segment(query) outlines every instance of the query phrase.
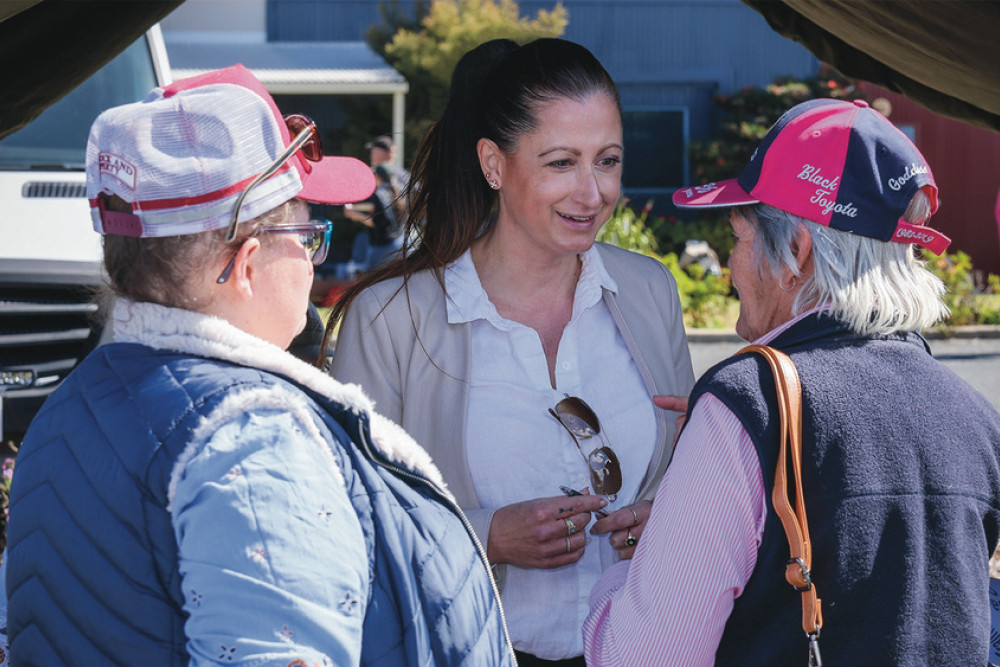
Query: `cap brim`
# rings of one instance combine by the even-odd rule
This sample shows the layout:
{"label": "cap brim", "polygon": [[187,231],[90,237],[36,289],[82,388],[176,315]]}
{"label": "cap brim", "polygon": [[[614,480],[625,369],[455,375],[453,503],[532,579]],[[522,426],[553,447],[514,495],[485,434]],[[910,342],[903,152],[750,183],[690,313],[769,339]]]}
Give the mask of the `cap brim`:
{"label": "cap brim", "polygon": [[718,208],[747,205],[759,203],[760,200],[749,194],[739,184],[736,178],[698,186],[683,187],[674,192],[672,199],[675,205],[682,208]]}
{"label": "cap brim", "polygon": [[305,181],[303,187],[297,196],[309,202],[339,205],[361,201],[369,197],[374,191],[376,184],[374,174],[368,165],[354,157],[326,156],[319,162],[308,163],[312,168]]}

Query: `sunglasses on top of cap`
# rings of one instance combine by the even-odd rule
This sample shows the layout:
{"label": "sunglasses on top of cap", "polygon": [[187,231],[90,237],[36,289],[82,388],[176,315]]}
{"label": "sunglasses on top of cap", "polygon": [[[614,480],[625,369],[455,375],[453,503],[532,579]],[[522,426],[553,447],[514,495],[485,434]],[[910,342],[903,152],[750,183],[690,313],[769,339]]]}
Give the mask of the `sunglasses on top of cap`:
{"label": "sunglasses on top of cap", "polygon": [[292,114],[284,117],[283,119],[293,139],[287,148],[268,168],[253,179],[242,192],[235,203],[225,240],[230,243],[235,239],[237,230],[239,215],[244,201],[250,192],[261,183],[279,172],[297,152],[301,150],[303,157],[312,162],[319,162],[323,157],[323,151],[318,129],[314,121],[307,116],[300,114]]}

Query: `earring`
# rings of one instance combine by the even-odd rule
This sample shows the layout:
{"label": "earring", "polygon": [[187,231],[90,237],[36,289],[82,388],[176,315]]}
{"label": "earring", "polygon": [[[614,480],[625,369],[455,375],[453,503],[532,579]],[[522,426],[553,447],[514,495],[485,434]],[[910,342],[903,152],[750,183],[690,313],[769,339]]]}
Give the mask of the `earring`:
{"label": "earring", "polygon": [[797,280],[795,276],[792,276],[790,283],[787,288],[785,287],[783,279],[779,281],[778,285],[781,290],[785,292],[789,292],[793,290],[796,284]]}
{"label": "earring", "polygon": [[499,190],[500,186],[499,182],[495,179],[491,179],[491,173],[485,173],[485,178],[489,186],[494,190]]}

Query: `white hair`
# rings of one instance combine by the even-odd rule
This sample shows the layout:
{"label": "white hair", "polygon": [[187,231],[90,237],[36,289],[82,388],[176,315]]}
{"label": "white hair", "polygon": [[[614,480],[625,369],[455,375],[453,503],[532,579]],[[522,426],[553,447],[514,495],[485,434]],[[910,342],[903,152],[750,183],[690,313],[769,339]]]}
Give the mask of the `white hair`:
{"label": "white hair", "polygon": [[[808,231],[812,240],[813,274],[802,285],[793,304],[793,316],[819,304],[829,304],[831,314],[844,322],[854,331],[862,335],[881,334],[919,330],[933,325],[948,316],[949,310],[941,298],[945,291],[944,283],[929,271],[915,255],[913,245],[878,240],[830,228],[765,204],[741,207],[740,212],[755,228],[754,259],[760,270],[769,270],[775,278],[787,267],[796,277],[801,275],[793,248],[795,237],[800,226]],[[926,194],[919,190],[903,218],[914,223],[924,222],[930,216],[930,203]]]}

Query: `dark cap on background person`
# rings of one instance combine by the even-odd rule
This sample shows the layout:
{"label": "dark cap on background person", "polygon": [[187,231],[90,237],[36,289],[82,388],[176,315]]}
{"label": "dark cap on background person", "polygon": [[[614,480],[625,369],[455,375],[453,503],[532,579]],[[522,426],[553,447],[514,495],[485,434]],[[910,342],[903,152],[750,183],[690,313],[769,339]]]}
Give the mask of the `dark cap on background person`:
{"label": "dark cap on background person", "polygon": [[[96,118],[90,133],[87,151],[87,191],[95,230],[99,233],[138,237],[176,236],[219,229],[255,218],[293,198],[319,203],[340,204],[366,199],[376,186],[369,166],[352,157],[323,156],[315,124],[304,116],[283,116],[265,87],[241,64],[178,81],[153,91],[142,101],[109,109]],[[116,196],[132,208],[129,213],[107,210],[106,198]],[[238,221],[231,221],[239,202]]]}
{"label": "dark cap on background person", "polygon": [[850,102],[828,99],[815,99],[800,104],[787,111],[771,128],[738,178],[679,189],[673,195],[673,204],[683,208],[719,208],[764,203],[833,229],[885,241],[918,244],[939,255],[950,245],[950,239],[936,230],[901,220],[917,190],[925,189],[930,199],[932,213],[936,210],[938,192],[930,166],[910,139],[877,111],[861,100]]}
{"label": "dark cap on background person", "polygon": [[395,147],[395,143],[390,135],[382,135],[365,144],[365,149],[369,150],[373,148],[379,148],[390,153]]}

